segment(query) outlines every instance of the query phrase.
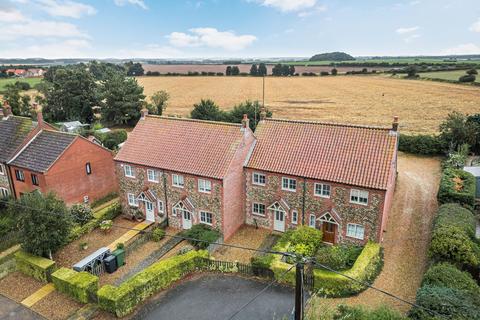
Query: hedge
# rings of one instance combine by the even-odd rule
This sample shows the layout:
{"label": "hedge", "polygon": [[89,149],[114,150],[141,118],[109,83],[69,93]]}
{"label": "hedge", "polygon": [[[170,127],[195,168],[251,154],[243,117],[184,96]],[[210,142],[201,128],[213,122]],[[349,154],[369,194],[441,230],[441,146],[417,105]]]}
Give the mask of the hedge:
{"label": "hedge", "polygon": [[[438,199],[440,204],[451,203],[457,203],[470,208],[473,208],[475,202],[476,180],[474,176],[470,173],[464,171],[460,169],[447,168],[443,171],[439,189],[438,194]],[[454,179],[462,179],[462,190],[455,190],[455,183]]]}
{"label": "hedge", "polygon": [[[354,295],[359,293],[368,287],[353,281],[343,276],[327,270],[314,269],[314,282],[315,288],[321,295],[329,297],[344,297]],[[351,269],[344,271],[344,274],[363,282],[371,283],[380,272],[383,265],[383,254],[381,246],[377,243],[372,242],[368,242],[364,248]],[[273,261],[270,267],[273,271],[277,280],[281,282],[293,285],[295,284],[295,269],[290,270],[287,274],[282,276],[291,265],[281,261],[279,255]]]}
{"label": "hedge", "polygon": [[56,267],[55,262],[51,260],[45,258],[32,255],[23,251],[19,251],[15,253],[15,258],[17,269],[23,273],[43,282],[48,282],[51,278],[51,274],[55,271]]}
{"label": "hedge", "polygon": [[438,136],[428,135],[407,135],[401,134],[399,138],[399,142],[398,149],[401,151],[414,154],[425,155],[438,155],[442,154],[445,149],[443,143]]}
{"label": "hedge", "polygon": [[476,228],[476,220],[474,214],[469,210],[456,203],[448,203],[450,204],[445,204],[439,207],[437,215],[434,222],[434,228],[438,228],[444,226],[456,226],[460,228],[465,231],[467,235],[471,237],[472,239],[475,238]]}
{"label": "hedge", "polygon": [[194,271],[201,266],[201,260],[208,257],[208,251],[191,251],[183,255],[173,257],[162,261],[157,262],[137,274],[119,286],[105,285],[97,293],[100,307],[105,310],[115,314],[120,318],[132,312],[137,305],[158,291],[167,287],[172,283],[180,279],[186,274]]}
{"label": "hedge", "polygon": [[102,221],[107,220],[112,220],[121,213],[121,206],[117,203],[116,203],[97,211],[93,212],[94,218],[88,222],[83,225],[78,225],[72,228],[70,232],[69,238],[69,242],[73,241],[79,238],[83,235],[89,233],[99,226]]}
{"label": "hedge", "polygon": [[99,278],[87,272],[77,272],[71,269],[65,268],[61,268],[52,274],[52,281],[58,291],[64,293],[78,301],[84,303],[88,303],[91,299],[89,298],[95,294],[98,289],[98,282]]}

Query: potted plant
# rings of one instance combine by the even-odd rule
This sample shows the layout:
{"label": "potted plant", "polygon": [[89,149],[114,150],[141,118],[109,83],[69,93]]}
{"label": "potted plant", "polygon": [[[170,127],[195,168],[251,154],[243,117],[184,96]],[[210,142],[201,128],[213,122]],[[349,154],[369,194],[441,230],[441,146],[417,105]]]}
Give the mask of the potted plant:
{"label": "potted plant", "polygon": [[103,233],[108,233],[110,232],[113,225],[113,221],[111,220],[105,220],[100,223],[100,229],[105,232]]}

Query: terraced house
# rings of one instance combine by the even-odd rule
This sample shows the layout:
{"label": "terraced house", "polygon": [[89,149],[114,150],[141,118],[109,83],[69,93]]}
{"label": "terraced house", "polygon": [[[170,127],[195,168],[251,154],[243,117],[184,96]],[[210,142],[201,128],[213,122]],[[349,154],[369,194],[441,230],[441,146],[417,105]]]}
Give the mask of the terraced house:
{"label": "terraced house", "polygon": [[226,240],[244,223],[244,189],[243,166],[255,140],[254,136],[249,127],[249,121],[245,116],[241,124],[237,124],[155,116],[149,115],[146,110],[142,110],[142,116],[126,142],[116,157],[116,173],[119,180],[120,194],[126,215],[143,217],[152,222],[161,222],[168,218],[169,225],[179,228],[188,229],[194,224],[203,223],[221,231]]}
{"label": "terraced house", "polygon": [[391,128],[385,128],[302,121],[265,119],[263,116],[255,132],[257,140],[255,147],[245,167],[246,185],[246,223],[282,232],[300,225],[306,225],[323,230],[323,241],[331,243],[351,242],[363,244],[368,240],[381,241],[382,236],[391,204],[396,180],[398,129],[398,118],[395,119]]}

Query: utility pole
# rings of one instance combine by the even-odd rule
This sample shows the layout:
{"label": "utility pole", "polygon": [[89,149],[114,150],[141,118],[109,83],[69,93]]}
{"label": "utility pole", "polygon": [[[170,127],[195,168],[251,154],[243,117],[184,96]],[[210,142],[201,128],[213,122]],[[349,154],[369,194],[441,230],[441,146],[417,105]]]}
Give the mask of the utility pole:
{"label": "utility pole", "polygon": [[304,266],[303,262],[297,262],[296,265],[296,276],[295,297],[295,305],[294,320],[303,320],[303,276]]}

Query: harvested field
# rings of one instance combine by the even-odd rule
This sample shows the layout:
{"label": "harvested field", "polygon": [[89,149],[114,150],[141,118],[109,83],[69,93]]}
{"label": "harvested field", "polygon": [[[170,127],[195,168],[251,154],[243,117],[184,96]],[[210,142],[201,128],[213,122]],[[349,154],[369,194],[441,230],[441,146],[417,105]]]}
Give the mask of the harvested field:
{"label": "harvested field", "polygon": [[[265,91],[266,106],[273,111],[274,117],[278,118],[318,120],[322,121],[389,126],[394,115],[400,116],[400,130],[404,132],[419,133],[437,132],[439,123],[452,111],[471,113],[480,113],[480,88],[438,82],[395,79],[383,76],[338,76],[336,77],[301,77],[285,78],[267,77]],[[158,90],[166,90],[172,95],[165,114],[188,116],[193,106],[203,98],[210,98],[222,107],[228,109],[245,100],[262,100],[262,79],[253,77],[139,77],[139,84],[144,86],[146,95],[150,95]]]}

